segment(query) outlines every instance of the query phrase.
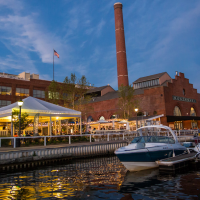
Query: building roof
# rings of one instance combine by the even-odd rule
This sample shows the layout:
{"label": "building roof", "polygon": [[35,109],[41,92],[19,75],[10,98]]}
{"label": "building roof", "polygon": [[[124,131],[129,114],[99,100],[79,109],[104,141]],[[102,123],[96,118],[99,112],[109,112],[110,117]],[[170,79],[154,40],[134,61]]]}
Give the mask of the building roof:
{"label": "building roof", "polygon": [[142,77],[133,82],[134,83],[142,82],[150,80],[157,79],[164,75],[164,74],[168,72],[163,72],[161,73],[152,75],[144,77]]}
{"label": "building roof", "polygon": [[92,99],[89,103],[97,102],[109,100],[114,99],[119,97],[119,95],[118,91],[112,91],[114,92],[109,92],[102,96],[96,97],[92,97]]}
{"label": "building roof", "polygon": [[158,115],[146,116],[138,116],[129,118],[128,121],[132,121],[139,120],[137,121],[142,120],[151,120],[159,118],[164,116],[164,114],[160,114],[162,115]]}
{"label": "building roof", "polygon": [[[96,97],[92,97],[92,99],[89,103],[104,101],[114,99],[119,98],[119,94],[118,91],[111,91],[113,92],[109,92],[102,96]],[[144,93],[144,89],[143,88],[141,89],[134,90],[134,95],[144,94],[142,93]]]}
{"label": "building roof", "polygon": [[171,80],[167,80],[160,85],[162,86],[167,86],[167,83],[170,82],[171,82]]}
{"label": "building roof", "polygon": [[89,90],[88,90],[86,94],[91,93],[102,91],[103,89],[107,87],[112,87],[109,85],[105,85],[107,86],[96,87]]}

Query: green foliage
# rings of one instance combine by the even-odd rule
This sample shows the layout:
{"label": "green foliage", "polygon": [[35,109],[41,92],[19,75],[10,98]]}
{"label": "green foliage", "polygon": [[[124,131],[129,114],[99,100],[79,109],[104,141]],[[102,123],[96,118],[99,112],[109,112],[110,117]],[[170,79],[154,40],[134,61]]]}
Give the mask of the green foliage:
{"label": "green foliage", "polygon": [[62,92],[66,95],[63,95],[63,99],[65,103],[66,104],[70,103],[69,104],[68,106],[71,106],[74,110],[74,103],[77,98],[77,90],[76,86],[77,82],[77,78],[75,74],[71,73],[71,77],[69,78],[66,76],[63,82],[64,83],[62,87]]}
{"label": "green foliage", "polygon": [[[20,126],[22,131],[23,130],[27,127],[29,123],[32,123],[32,120],[28,119],[28,116],[30,116],[26,113],[22,113],[21,116],[21,121]],[[19,111],[17,110],[13,110],[12,114],[12,118],[15,120],[13,122],[15,129],[19,129],[19,116],[18,118],[19,114]]]}
{"label": "green foliage", "polygon": [[126,119],[132,116],[133,111],[135,106],[137,103],[134,99],[134,91],[132,86],[131,85],[129,86],[123,86],[122,84],[120,88],[119,86],[119,99],[118,103],[119,111],[118,111],[120,116],[125,119]]}
{"label": "green foliage", "polygon": [[[11,139],[1,139],[1,145],[2,147],[6,147],[10,145],[11,143]],[[3,136],[2,136],[0,137],[5,137]],[[6,137],[7,137],[7,136],[6,135]]]}
{"label": "green foliage", "polygon": [[83,137],[71,137],[71,142],[80,142],[89,141],[89,138],[85,136],[81,136]]}
{"label": "green foliage", "polygon": [[66,75],[64,82],[63,82],[64,84],[62,88],[62,92],[66,95],[63,95],[63,99],[65,103],[67,106],[82,112],[84,114],[90,110],[92,110],[85,106],[91,99],[91,97],[89,96],[85,96],[85,94],[87,91],[89,87],[90,83],[89,83],[84,75],[79,79],[77,78],[75,74],[72,73],[70,78],[69,79]]}
{"label": "green foliage", "polygon": [[157,111],[155,111],[154,110],[153,115],[157,115]]}
{"label": "green foliage", "polygon": [[59,102],[59,100],[61,96],[60,93],[61,95],[61,87],[58,82],[57,82],[53,80],[48,87],[45,95],[45,99],[50,102],[54,104],[58,104]]}

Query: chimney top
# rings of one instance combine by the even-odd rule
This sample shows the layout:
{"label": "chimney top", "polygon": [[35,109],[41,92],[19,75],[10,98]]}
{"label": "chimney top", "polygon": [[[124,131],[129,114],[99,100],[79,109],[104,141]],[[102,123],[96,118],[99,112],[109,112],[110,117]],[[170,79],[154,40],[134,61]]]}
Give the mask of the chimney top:
{"label": "chimney top", "polygon": [[118,2],[114,4],[114,9],[118,8],[122,8],[122,3]]}
{"label": "chimney top", "polygon": [[118,2],[113,5],[119,4],[123,5],[122,4],[121,2]]}

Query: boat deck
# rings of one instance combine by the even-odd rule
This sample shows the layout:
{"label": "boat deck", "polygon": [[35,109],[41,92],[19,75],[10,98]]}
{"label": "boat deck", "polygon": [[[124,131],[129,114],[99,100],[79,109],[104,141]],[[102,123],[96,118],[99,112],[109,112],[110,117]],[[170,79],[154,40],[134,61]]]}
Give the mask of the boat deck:
{"label": "boat deck", "polygon": [[156,162],[159,166],[159,170],[163,172],[168,171],[174,171],[186,168],[190,168],[194,165],[199,165],[200,162],[197,162],[200,160],[196,160],[195,157],[197,153],[198,152],[191,152],[193,153],[179,155],[174,157],[172,157],[165,159],[157,161]]}
{"label": "boat deck", "polygon": [[157,164],[161,165],[165,165],[170,166],[174,164],[179,163],[185,161],[194,159],[196,154],[198,153],[194,152],[192,153],[179,155],[174,157],[172,157],[158,161],[157,160]]}

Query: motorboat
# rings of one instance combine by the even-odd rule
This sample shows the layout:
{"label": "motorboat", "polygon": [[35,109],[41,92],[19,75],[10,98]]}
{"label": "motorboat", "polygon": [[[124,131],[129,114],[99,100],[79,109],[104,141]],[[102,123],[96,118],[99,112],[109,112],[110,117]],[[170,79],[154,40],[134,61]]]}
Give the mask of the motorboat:
{"label": "motorboat", "polygon": [[[139,171],[158,167],[158,165],[155,161],[167,158],[176,156],[187,152],[187,148],[183,146],[179,143],[175,134],[171,128],[167,126],[159,125],[153,125],[149,126],[145,126],[137,129],[137,135],[128,146],[122,147],[116,150],[115,153],[124,166],[130,171]],[[161,136],[160,133],[164,130],[169,136]]]}

